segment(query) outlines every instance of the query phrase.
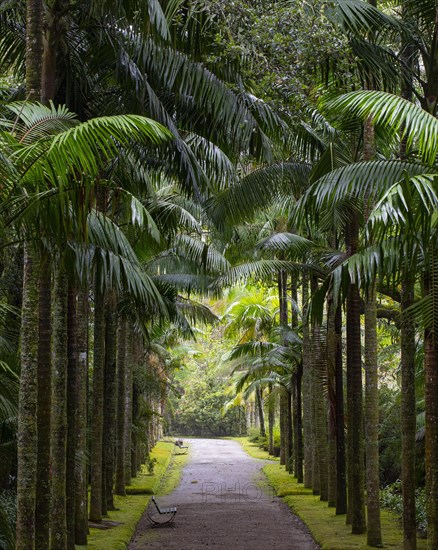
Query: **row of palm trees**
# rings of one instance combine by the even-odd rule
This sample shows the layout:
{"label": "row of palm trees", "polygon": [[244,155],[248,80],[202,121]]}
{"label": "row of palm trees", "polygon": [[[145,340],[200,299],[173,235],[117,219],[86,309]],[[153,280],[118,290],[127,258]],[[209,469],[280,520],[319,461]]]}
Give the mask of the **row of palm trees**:
{"label": "row of palm trees", "polygon": [[[259,231],[254,253],[263,259],[236,266],[225,276],[227,281],[253,276],[264,279],[278,291],[277,329],[259,330],[276,317],[267,312],[255,295],[250,296],[257,303],[239,305],[245,312],[238,325],[242,328],[250,318],[252,330],[239,331],[239,342],[230,355],[237,373],[241,371],[236,387],[237,391],[246,388],[246,395],[259,391],[255,399],[261,401],[260,387],[269,400],[273,384],[282,394],[279,407],[282,442],[281,461],[301,480],[340,514],[347,512],[347,523],[352,523],[352,532],[359,534],[367,530],[368,544],[375,546],[382,544],[379,504],[377,317],[395,320],[400,328],[402,407],[402,463],[404,515],[404,548],[416,548],[415,485],[416,398],[415,391],[417,340],[424,349],[424,363],[426,406],[426,483],[429,547],[433,549],[436,515],[435,470],[432,466],[436,450],[435,427],[435,400],[436,344],[435,339],[436,309],[433,304],[435,271],[437,188],[434,174],[436,118],[410,102],[382,92],[356,92],[337,99],[324,106],[326,117],[335,112],[341,125],[333,126],[320,113],[312,130],[323,143],[324,134],[333,136],[326,146],[341,167],[321,173],[317,162],[312,169],[318,175],[312,182],[312,171],[295,203],[287,213],[287,228],[282,220],[288,199],[283,190],[298,181],[285,164],[281,183],[264,169],[258,177],[269,176],[277,192],[276,201],[284,194],[281,209],[272,211],[268,222]],[[341,115],[349,117],[350,132],[358,120],[372,121],[376,131],[373,146],[379,154],[379,160],[364,160],[361,153],[356,162],[348,161],[347,151],[352,139],[343,129]],[[342,334],[343,323],[346,329],[346,401],[344,405]],[[377,295],[395,301],[396,307],[377,307]],[[301,288],[301,321],[297,317],[297,288]],[[400,144],[409,146],[407,154],[399,155]],[[344,445],[344,421],[347,425],[346,449]],[[243,186],[231,192],[246,192]],[[387,148],[392,139],[392,154]]]}
{"label": "row of palm trees", "polygon": [[[266,224],[272,235],[259,242],[255,250],[269,258],[235,267],[224,279],[230,283],[244,276],[271,277],[274,271],[284,272],[277,282],[280,305],[280,323],[294,329],[294,321],[285,315],[286,289],[293,304],[297,286],[301,284],[304,307],[302,333],[302,358],[296,361],[289,393],[296,394],[298,371],[303,366],[304,481],[326,500],[337,505],[337,513],[345,512],[345,461],[347,465],[348,510],[347,519],[352,525],[352,533],[368,532],[368,543],[376,547],[382,543],[378,496],[378,433],[376,329],[376,293],[396,299],[401,333],[401,351],[404,548],[416,548],[415,497],[415,339],[419,339],[425,348],[426,424],[426,481],[429,548],[437,546],[436,533],[436,398],[436,309],[434,303],[436,232],[436,95],[432,90],[436,74],[436,6],[426,2],[419,8],[405,3],[400,17],[394,18],[361,1],[352,12],[353,3],[339,2],[340,10],[335,13],[351,40],[351,46],[362,62],[356,68],[370,91],[351,93],[336,100],[324,98],[305,126],[297,129],[289,162],[257,171],[215,200],[225,220],[237,222],[274,198],[277,210]],[[243,379],[268,385],[274,381],[271,347],[241,342],[234,352],[235,358],[244,353],[257,358]],[[345,307],[346,345],[346,408],[347,436],[346,461],[344,454],[344,415],[341,342],[341,306]],[[385,85],[405,98],[371,90]],[[364,372],[361,351],[361,313],[364,317]],[[380,311],[379,315],[394,319],[394,311]],[[280,373],[292,378],[281,364]],[[337,469],[337,480],[328,478]],[[416,95],[420,106],[410,102]],[[288,405],[286,416],[292,416]]]}
{"label": "row of palm trees", "polygon": [[[214,318],[207,308],[190,299],[190,293],[207,287],[213,275],[229,264],[204,238],[203,200],[235,176],[232,161],[240,152],[269,154],[269,133],[275,134],[275,126],[261,128],[256,105],[252,107],[244,94],[236,95],[208,70],[172,46],[192,23],[183,2],[169,6],[155,2],[122,2],[108,10],[103,5],[28,1],[25,26],[20,2],[2,7],[2,61],[15,69],[25,68],[26,100],[4,104],[1,136],[3,237],[6,246],[23,248],[23,290],[18,309],[21,314],[20,381],[17,438],[18,454],[16,548],[72,548],[87,541],[88,521],[101,522],[108,509],[114,508],[113,493],[122,494],[160,432],[155,420],[161,417],[169,373],[165,358],[152,360],[151,336],[172,323],[182,335],[190,334],[192,322],[209,322]],[[173,14],[187,21],[183,28],[170,25]]]}
{"label": "row of palm trees", "polygon": [[[1,10],[3,64],[26,74],[26,102],[8,103],[3,110],[1,141],[3,239],[12,250],[23,248],[23,293],[16,305],[21,312],[21,342],[20,407],[18,415],[17,548],[46,548],[50,532],[50,548],[69,548],[86,534],[87,469],[72,482],[72,456],[82,464],[89,451],[90,477],[90,519],[100,521],[111,501],[113,482],[120,493],[127,479],[128,453],[135,448],[130,427],[136,385],[131,381],[131,366],[143,363],[143,349],[159,324],[176,323],[181,333],[189,333],[191,319],[212,320],[208,310],[188,298],[196,291],[214,292],[249,275],[276,280],[281,329],[275,346],[265,345],[261,322],[254,325],[252,340],[242,342],[235,356],[250,355],[254,372],[260,355],[262,384],[281,386],[282,461],[342,514],[347,510],[354,534],[366,530],[363,456],[365,450],[369,544],[380,545],[376,403],[376,291],[401,295],[403,414],[403,472],[405,548],[415,548],[414,481],[415,395],[413,391],[413,339],[424,328],[426,384],[426,460],[430,549],[436,547],[436,350],[436,183],[433,175],[436,156],[435,85],[435,8],[425,2],[421,10],[407,4],[400,18],[389,16],[370,4],[349,0],[332,5],[326,15],[347,35],[358,63],[351,63],[352,71],[371,88],[382,86],[418,95],[424,110],[395,96],[369,91],[323,103],[307,117],[306,124],[290,129],[265,104],[240,89],[236,94],[200,63],[200,29],[215,33],[201,2],[190,11],[186,2],[126,2],[93,4],[28,0],[26,24],[21,3],[9,3]],[[251,228],[236,225],[272,201],[276,208],[264,221],[260,240],[251,236]],[[251,154],[251,166],[274,159],[272,144],[278,138],[276,154],[288,152],[287,161],[265,166],[240,179],[235,167]],[[343,360],[341,346],[342,306],[345,302],[347,335],[346,386],[347,453],[344,448]],[[245,244],[259,240],[256,260],[232,267],[215,246],[231,258],[253,250]],[[365,408],[363,402],[360,315],[365,311]],[[301,326],[295,307],[300,287],[303,307]],[[88,442],[84,434],[86,409],[92,428]],[[77,534],[70,522],[81,511]],[[262,417],[260,385],[254,387]],[[151,378],[167,377],[164,368]],[[87,385],[87,356],[92,367]],[[82,498],[68,500],[78,489]]]}

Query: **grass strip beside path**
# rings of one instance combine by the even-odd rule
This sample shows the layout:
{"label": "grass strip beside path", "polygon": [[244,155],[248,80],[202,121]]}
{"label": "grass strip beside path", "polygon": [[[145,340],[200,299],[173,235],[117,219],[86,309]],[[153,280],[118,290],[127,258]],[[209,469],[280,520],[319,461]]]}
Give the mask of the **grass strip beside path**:
{"label": "grass strip beside path", "polygon": [[[118,510],[109,512],[107,520],[120,524],[108,529],[91,528],[87,546],[76,546],[77,549],[98,550],[125,550],[135,531],[137,524],[141,518],[148,504],[152,494],[161,494],[169,492],[178,485],[182,468],[187,460],[189,455],[179,455],[174,444],[163,442],[158,442],[151,452],[151,458],[156,460],[153,476],[149,475],[144,464],[142,470],[127,488],[127,497],[115,496],[115,505]],[[160,485],[163,480],[163,486]]]}
{"label": "grass strip beside path", "polygon": [[[263,469],[269,483],[274,489],[277,495],[283,498],[292,511],[300,517],[308,527],[315,539],[323,550],[363,550],[372,548],[366,544],[366,534],[360,535],[351,535],[351,527],[345,524],[346,515],[336,516],[334,508],[329,508],[325,502],[321,502],[318,496],[313,495],[311,489],[306,489],[277,462],[265,465]],[[395,515],[386,510],[381,510],[381,517],[384,548],[397,549],[403,549],[403,537],[400,524]],[[252,457],[262,459],[271,459],[268,453],[259,448],[256,444],[251,443],[247,438],[233,438],[241,443],[244,449]],[[418,539],[417,550],[426,550],[426,540]]]}

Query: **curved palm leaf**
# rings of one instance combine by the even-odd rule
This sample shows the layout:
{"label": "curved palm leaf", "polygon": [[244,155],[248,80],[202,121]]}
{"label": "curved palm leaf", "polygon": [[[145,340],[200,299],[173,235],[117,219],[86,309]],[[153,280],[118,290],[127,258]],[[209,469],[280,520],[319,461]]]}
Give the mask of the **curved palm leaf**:
{"label": "curved palm leaf", "polygon": [[256,210],[266,207],[281,191],[286,191],[290,194],[301,194],[303,188],[306,188],[311,166],[306,163],[289,162],[271,165],[254,171],[231,187],[223,191],[207,202],[206,207],[208,213],[218,227],[223,227],[227,222],[237,223],[253,215]]}
{"label": "curved palm leaf", "polygon": [[261,260],[247,263],[235,266],[229,269],[227,273],[217,279],[215,286],[227,286],[234,285],[245,280],[269,280],[281,271],[295,275],[306,270],[312,270],[317,276],[324,277],[325,275],[324,271],[316,265],[313,266],[281,260]]}
{"label": "curved palm leaf", "polygon": [[278,253],[279,252],[287,253],[289,259],[297,259],[300,257],[305,257],[315,245],[312,241],[294,233],[285,232],[281,233],[275,233],[264,239],[256,245],[256,249],[266,252]]}
{"label": "curved palm leaf", "polygon": [[358,91],[343,95],[333,100],[329,101],[328,106],[330,111],[356,115],[363,119],[370,117],[375,125],[382,125],[394,134],[400,132],[401,136],[406,139],[407,147],[417,146],[420,154],[424,161],[431,165],[435,162],[438,151],[438,120],[432,115],[413,103],[397,96],[385,92],[373,91]]}

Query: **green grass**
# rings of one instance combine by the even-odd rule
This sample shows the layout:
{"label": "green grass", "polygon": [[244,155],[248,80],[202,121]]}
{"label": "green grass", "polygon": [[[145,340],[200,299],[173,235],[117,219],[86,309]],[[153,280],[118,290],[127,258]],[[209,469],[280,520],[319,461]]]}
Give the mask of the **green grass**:
{"label": "green grass", "polygon": [[135,529],[147,506],[153,493],[167,494],[178,485],[182,469],[189,456],[174,454],[175,446],[169,443],[159,442],[151,452],[151,457],[157,460],[153,476],[149,475],[144,467],[143,471],[137,476],[127,488],[127,497],[115,496],[115,504],[118,510],[109,512],[109,520],[120,523],[121,524],[106,530],[91,528],[87,546],[76,546],[77,549],[98,550],[125,550],[134,533]]}
{"label": "green grass", "polygon": [[255,443],[250,442],[247,437],[232,437],[231,439],[239,442],[247,453],[254,458],[263,459],[267,459],[272,460],[279,461],[279,458],[270,456],[267,452],[262,449]]}
{"label": "green grass", "polygon": [[[345,525],[345,516],[336,516],[333,508],[329,508],[326,503],[321,502],[318,496],[314,496],[310,490],[304,488],[303,484],[298,484],[296,478],[293,478],[278,462],[266,465],[263,469],[269,483],[274,489],[277,495],[282,497],[291,509],[305,522],[312,534],[323,550],[362,550],[371,548],[366,544],[366,535],[352,535],[350,526]],[[398,520],[395,515],[383,509],[381,515],[383,543],[385,548],[402,549],[402,531]],[[241,443],[244,449],[253,457],[269,459],[268,453],[259,449],[253,449],[254,445],[245,438],[233,438]],[[418,539],[418,550],[426,550],[426,541]]]}

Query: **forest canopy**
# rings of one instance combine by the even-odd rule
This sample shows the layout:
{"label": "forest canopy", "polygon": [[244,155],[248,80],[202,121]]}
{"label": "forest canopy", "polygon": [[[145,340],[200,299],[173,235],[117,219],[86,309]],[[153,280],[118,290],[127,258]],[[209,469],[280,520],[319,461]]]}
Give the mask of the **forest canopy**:
{"label": "forest canopy", "polygon": [[356,535],[366,533],[368,546],[382,547],[381,505],[396,509],[402,522],[404,550],[416,549],[418,536],[427,536],[427,549],[438,549],[438,120],[438,14],[435,1],[369,2],[362,0],[256,1],[188,0],[98,1],[0,0],[0,548],[23,550],[64,550],[88,543],[88,522],[99,524],[150,460],[151,449],[165,434],[209,436],[247,435],[278,458],[284,469],[346,519],[346,528]]}

